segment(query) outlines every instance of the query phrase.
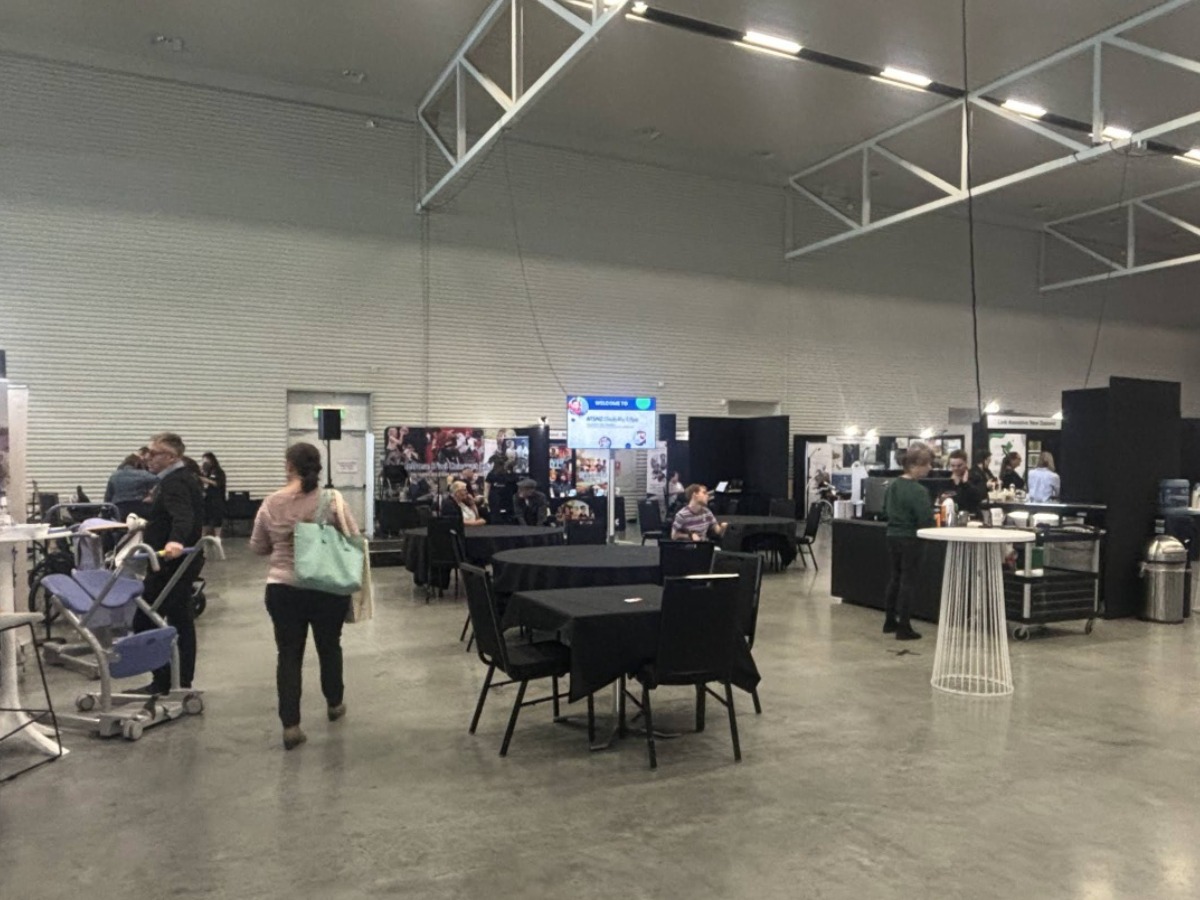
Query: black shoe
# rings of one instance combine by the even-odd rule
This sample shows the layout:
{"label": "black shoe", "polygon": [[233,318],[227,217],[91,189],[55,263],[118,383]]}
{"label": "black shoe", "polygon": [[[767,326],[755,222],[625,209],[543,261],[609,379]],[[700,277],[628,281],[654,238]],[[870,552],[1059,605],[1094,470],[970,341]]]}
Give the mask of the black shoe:
{"label": "black shoe", "polygon": [[125,693],[152,696],[155,696],[165,692],[161,690],[155,685],[152,683],[138,688],[123,692]]}
{"label": "black shoe", "polygon": [[897,622],[894,620],[885,619],[883,626],[882,633],[887,634],[891,634],[896,632],[898,627]]}
{"label": "black shoe", "polygon": [[912,629],[910,626],[897,627],[896,635],[896,639],[900,641],[907,641],[916,640],[922,638],[921,634]]}

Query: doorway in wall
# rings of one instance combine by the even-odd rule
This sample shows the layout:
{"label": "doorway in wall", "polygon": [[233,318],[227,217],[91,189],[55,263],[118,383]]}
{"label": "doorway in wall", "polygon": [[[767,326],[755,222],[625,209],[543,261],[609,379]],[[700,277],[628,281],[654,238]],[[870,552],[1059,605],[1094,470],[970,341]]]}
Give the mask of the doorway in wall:
{"label": "doorway in wall", "polygon": [[[354,517],[365,532],[368,524],[365,520],[368,467],[366,456],[366,436],[370,429],[370,394],[295,390],[288,390],[287,395],[287,438],[289,446],[302,440],[319,447],[324,468],[321,485],[325,485],[327,476],[331,471],[333,485],[343,494]],[[326,442],[319,440],[317,410],[322,408],[334,408],[342,410],[341,439],[330,443],[332,462],[326,456]]]}

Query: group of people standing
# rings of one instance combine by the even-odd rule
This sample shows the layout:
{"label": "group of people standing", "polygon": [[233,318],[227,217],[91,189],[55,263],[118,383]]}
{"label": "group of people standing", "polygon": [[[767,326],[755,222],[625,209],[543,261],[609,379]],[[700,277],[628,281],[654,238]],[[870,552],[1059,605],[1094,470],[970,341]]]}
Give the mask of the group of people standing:
{"label": "group of people standing", "polygon": [[[154,490],[160,483],[150,464],[151,446],[145,444],[135,453],[129,454],[109,477],[104,494],[104,501],[116,506],[122,518],[132,514],[147,519]],[[205,451],[199,464],[191,457],[180,455],[180,465],[201,484],[203,500],[202,534],[220,538],[226,511],[227,480],[225,472],[214,453]]]}

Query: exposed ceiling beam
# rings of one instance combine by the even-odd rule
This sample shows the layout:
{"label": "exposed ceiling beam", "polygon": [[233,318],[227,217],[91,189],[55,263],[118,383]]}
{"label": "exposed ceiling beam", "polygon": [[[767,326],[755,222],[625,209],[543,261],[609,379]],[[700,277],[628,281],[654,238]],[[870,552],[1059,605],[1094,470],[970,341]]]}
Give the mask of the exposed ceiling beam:
{"label": "exposed ceiling beam", "polygon": [[[537,80],[528,86],[523,84],[523,61],[525,45],[531,38],[525,27],[521,0],[495,0],[485,11],[417,107],[418,119],[433,144],[450,163],[450,169],[430,187],[424,186],[417,207],[418,212],[428,211],[438,197],[479,163],[504,132],[515,125],[541,95],[558,82],[608,25],[623,13],[630,0],[610,0],[581,4],[587,8],[586,18],[572,13],[551,0],[535,0],[543,7],[555,13],[579,32],[575,40],[563,51]],[[508,93],[468,60],[468,54],[493,32],[507,30],[512,64],[512,87]],[[472,142],[467,131],[467,87],[468,79],[478,83],[503,112],[483,135]],[[453,151],[439,135],[428,115],[431,106],[454,80],[456,137]],[[508,13],[507,24],[502,23]]]}

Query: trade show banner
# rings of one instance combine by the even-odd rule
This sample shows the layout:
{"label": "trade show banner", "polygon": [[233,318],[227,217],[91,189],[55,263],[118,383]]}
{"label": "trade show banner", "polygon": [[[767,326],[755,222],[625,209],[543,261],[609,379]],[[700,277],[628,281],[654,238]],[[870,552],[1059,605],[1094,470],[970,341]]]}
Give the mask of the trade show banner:
{"label": "trade show banner", "polygon": [[584,452],[577,452],[576,458],[577,472],[577,490],[582,491],[590,488],[594,491],[602,491],[607,490],[609,480],[608,463],[608,456],[591,456]]}
{"label": "trade show banner", "polygon": [[473,468],[478,476],[484,476],[494,469],[514,475],[527,474],[529,466],[529,440],[505,428],[488,432],[481,428],[460,426],[419,426],[397,425],[386,428],[382,456],[383,472],[399,473],[402,468],[408,478],[424,478],[435,493],[445,489],[447,480],[468,468]]}
{"label": "trade show banner", "polygon": [[648,451],[646,461],[646,492],[656,498],[661,502],[664,498],[669,476],[668,465],[667,443],[659,440],[653,450]]}
{"label": "trade show banner", "polygon": [[575,488],[575,471],[573,459],[573,452],[567,445],[565,441],[551,441],[549,447],[550,495],[555,498],[568,497]]}

